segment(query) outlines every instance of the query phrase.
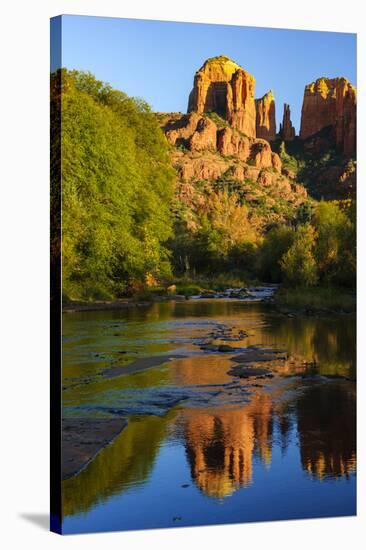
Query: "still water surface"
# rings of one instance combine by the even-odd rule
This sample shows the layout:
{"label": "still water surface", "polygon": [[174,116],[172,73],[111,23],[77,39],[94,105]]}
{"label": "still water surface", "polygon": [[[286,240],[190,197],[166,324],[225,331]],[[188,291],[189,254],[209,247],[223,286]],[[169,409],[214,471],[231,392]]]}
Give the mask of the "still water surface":
{"label": "still water surface", "polygon": [[[274,313],[267,306],[226,300],[164,302],[147,307],[113,311],[66,313],[63,319],[63,398],[64,416],[101,417],[128,416],[128,427],[78,475],[63,482],[63,532],[68,533],[333,516],[356,514],[355,323],[351,317],[315,318],[292,318]],[[200,345],[209,339],[241,348],[252,345],[285,349],[289,359],[280,365],[272,379],[236,381],[229,373],[232,354],[202,351]],[[139,357],[182,355],[145,371],[111,378],[103,376],[104,369],[131,363]]]}

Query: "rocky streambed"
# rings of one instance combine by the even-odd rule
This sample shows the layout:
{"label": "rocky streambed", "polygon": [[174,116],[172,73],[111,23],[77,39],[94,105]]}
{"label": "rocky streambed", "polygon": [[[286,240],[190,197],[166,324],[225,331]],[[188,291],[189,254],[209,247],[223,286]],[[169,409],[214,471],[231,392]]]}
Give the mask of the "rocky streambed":
{"label": "rocky streambed", "polygon": [[262,302],[271,300],[278,289],[280,285],[272,285],[268,286],[240,287],[228,288],[222,291],[215,291],[213,290],[205,291],[200,294],[190,297],[193,299],[233,299],[251,302]]}
{"label": "rocky streambed", "polygon": [[[85,334],[87,347],[81,341],[73,348],[72,357],[85,367],[66,369],[73,376],[64,376],[63,478],[67,479],[79,473],[109,444],[127,427],[129,418],[150,416],[163,417],[172,409],[181,408],[192,410],[208,409],[212,410],[246,406],[260,392],[284,390],[284,382],[292,392],[293,380],[299,386],[310,383],[322,384],[332,381],[351,381],[354,376],[345,371],[321,371],[321,361],[297,352],[292,345],[286,345],[285,337],[265,337],[268,320],[261,312],[258,316],[256,310],[239,310],[238,296],[250,293],[253,300],[269,299],[276,287],[258,287],[249,289],[228,289],[225,293],[226,300],[198,298],[174,305],[177,310],[172,317],[169,304],[157,304],[153,306],[159,314],[157,321],[152,311],[150,319],[147,312],[134,313],[130,319],[115,320],[115,313],[110,312],[111,321],[107,321],[102,313],[85,312],[79,314],[81,325],[90,318],[95,320]],[[279,316],[275,322],[293,334],[293,323],[305,323],[299,320],[285,320]],[[90,344],[94,332],[99,348],[97,353]],[[204,314],[211,311],[219,320]],[[230,305],[230,315],[223,314]],[[139,320],[137,331],[135,317]],[[127,349],[120,349],[123,342]],[[128,332],[130,326],[135,334]]]}

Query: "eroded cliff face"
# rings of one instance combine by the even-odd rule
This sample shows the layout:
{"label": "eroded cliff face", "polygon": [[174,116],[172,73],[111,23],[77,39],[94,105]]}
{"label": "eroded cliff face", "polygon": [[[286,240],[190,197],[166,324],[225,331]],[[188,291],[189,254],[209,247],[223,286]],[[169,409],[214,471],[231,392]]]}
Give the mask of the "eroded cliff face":
{"label": "eroded cliff face", "polygon": [[255,78],[237,64],[225,56],[219,56],[207,60],[204,64],[195,74],[193,88],[189,97],[188,112],[194,112],[199,114],[213,112],[229,122],[232,127],[238,129],[249,137],[256,137],[256,112],[254,96]]}
{"label": "eroded cliff face", "polygon": [[326,78],[321,78],[310,84],[305,87],[301,118],[300,139],[306,139],[326,128],[332,129],[332,137],[338,150],[347,156],[354,156],[356,151],[356,88],[346,79],[341,77],[332,79]]}
{"label": "eroded cliff face", "polygon": [[176,113],[160,115],[160,123],[169,142],[172,146],[171,153],[172,163],[177,173],[177,185],[176,194],[182,204],[186,204],[191,211],[208,201],[207,197],[223,184],[234,185],[238,193],[254,211],[259,203],[266,204],[269,213],[268,219],[264,216],[253,217],[252,222],[260,227],[262,224],[281,221],[281,215],[271,211],[272,207],[279,201],[290,209],[307,200],[307,192],[303,186],[295,182],[282,166],[282,162],[278,154],[273,151],[269,142],[264,139],[250,138],[224,121],[209,114],[192,112],[184,115]]}
{"label": "eroded cliff face", "polygon": [[[166,122],[164,128],[168,141],[173,145],[194,153],[207,152],[216,152],[223,157],[224,165],[232,156],[237,161],[241,161],[251,167],[272,169],[281,174],[282,164],[278,155],[272,151],[270,144],[267,140],[248,137],[229,125],[220,128],[206,115],[200,115],[196,113],[190,113],[177,119],[171,118]],[[191,177],[202,178],[202,173],[195,170]],[[216,155],[211,163],[217,167],[220,162]],[[202,167],[202,162],[197,165]],[[212,173],[218,173],[215,169]]]}
{"label": "eroded cliff face", "polygon": [[272,91],[269,92],[259,99],[255,99],[256,111],[256,137],[272,141],[276,139],[276,127],[275,104],[274,96]]}
{"label": "eroded cliff face", "polygon": [[[290,209],[306,200],[307,196],[305,188],[293,181],[283,168],[279,155],[273,151],[270,142],[276,140],[275,102],[271,91],[255,102],[254,97],[254,78],[237,64],[225,56],[208,59],[195,75],[193,89],[190,95],[187,114],[174,113],[160,114],[159,121],[168,141],[172,145],[171,154],[172,161],[177,173],[177,195],[182,202],[193,208],[222,185],[234,185],[238,194],[256,209],[259,204],[266,204],[264,210],[269,212],[267,221],[274,221],[280,218],[273,207],[279,200],[282,205],[288,204]],[[261,215],[257,218],[262,222],[265,217]],[[206,192],[201,191],[207,186]]]}
{"label": "eroded cliff face", "polygon": [[292,141],[295,137],[295,129],[292,124],[291,117],[290,107],[289,105],[285,103],[284,106],[283,119],[281,124],[280,125],[280,131],[279,133],[282,140],[287,141]]}

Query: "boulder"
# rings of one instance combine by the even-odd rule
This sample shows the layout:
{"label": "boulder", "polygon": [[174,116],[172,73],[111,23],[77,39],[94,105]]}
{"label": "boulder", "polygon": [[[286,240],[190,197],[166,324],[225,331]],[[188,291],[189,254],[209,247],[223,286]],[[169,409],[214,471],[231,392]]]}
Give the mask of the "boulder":
{"label": "boulder", "polygon": [[226,127],[218,131],[217,138],[217,149],[222,155],[227,156],[234,156],[241,160],[246,161],[250,153],[250,139],[240,134],[234,130],[228,127]]}
{"label": "boulder", "polygon": [[192,151],[216,150],[216,140],[217,128],[214,122],[207,118],[202,118],[198,121],[196,129],[192,135],[189,139],[188,144],[188,148]]}
{"label": "boulder", "polygon": [[261,168],[267,168],[272,167],[272,152],[271,148],[269,144],[266,140],[255,140],[251,148],[251,159],[256,167]]}

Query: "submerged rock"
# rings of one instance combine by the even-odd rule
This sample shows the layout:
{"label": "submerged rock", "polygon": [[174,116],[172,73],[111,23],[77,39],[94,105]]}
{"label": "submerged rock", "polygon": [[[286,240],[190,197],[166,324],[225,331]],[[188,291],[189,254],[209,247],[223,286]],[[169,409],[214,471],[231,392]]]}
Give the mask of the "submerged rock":
{"label": "submerged rock", "polygon": [[228,372],[228,374],[241,378],[247,378],[256,377],[254,378],[263,377],[273,377],[273,373],[269,369],[256,367],[248,365],[243,366],[239,366],[232,367]]}
{"label": "submerged rock", "polygon": [[238,363],[251,363],[262,362],[285,361],[287,358],[287,354],[281,350],[274,350],[263,348],[246,348],[246,351],[243,353],[234,357],[233,360]]}

